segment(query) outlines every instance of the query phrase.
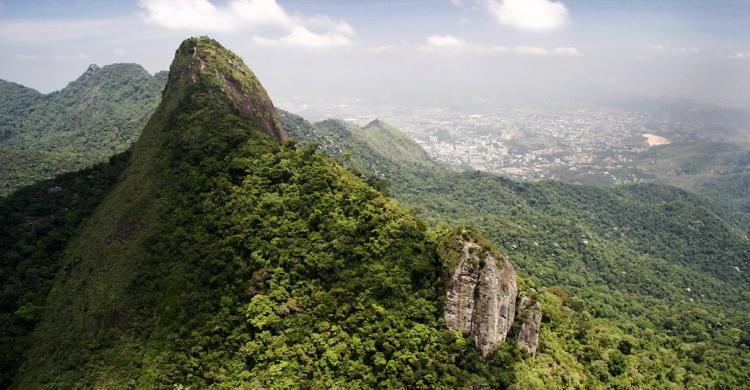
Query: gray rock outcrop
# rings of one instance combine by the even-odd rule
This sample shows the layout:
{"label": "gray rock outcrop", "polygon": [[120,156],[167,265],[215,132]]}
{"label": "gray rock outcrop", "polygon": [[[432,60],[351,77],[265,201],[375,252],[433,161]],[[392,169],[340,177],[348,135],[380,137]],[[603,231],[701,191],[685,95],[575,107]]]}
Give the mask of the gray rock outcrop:
{"label": "gray rock outcrop", "polygon": [[533,356],[535,356],[537,351],[539,333],[542,317],[541,303],[525,296],[519,298],[518,307],[518,312],[520,316],[524,316],[517,338],[519,345]]}
{"label": "gray rock outcrop", "polygon": [[446,325],[449,329],[457,330],[472,337],[475,347],[486,357],[494,351],[498,345],[504,342],[514,322],[517,287],[516,274],[511,263],[503,256],[491,252],[472,242],[462,241],[463,247],[459,262],[448,282],[444,315]]}

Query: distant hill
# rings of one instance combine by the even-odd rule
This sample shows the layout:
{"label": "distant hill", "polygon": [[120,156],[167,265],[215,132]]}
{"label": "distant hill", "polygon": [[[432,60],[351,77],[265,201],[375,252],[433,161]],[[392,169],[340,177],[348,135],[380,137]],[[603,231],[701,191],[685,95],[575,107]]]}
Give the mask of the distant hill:
{"label": "distant hill", "polygon": [[58,174],[85,168],[95,163],[105,161],[111,156],[127,149],[135,140],[161,98],[161,92],[166,81],[166,72],[151,75],[138,64],[115,64],[102,67],[92,65],[77,79],[61,90],[44,95],[26,87],[0,80],[0,161],[0,197],[16,189],[40,180],[51,178]]}
{"label": "distant hill", "polygon": [[716,203],[727,213],[732,214],[734,219],[750,232],[750,144],[703,142],[693,142],[691,143],[678,143],[653,147],[634,161],[634,168],[640,170],[651,181],[671,185],[702,195]]}
{"label": "distant hill", "polygon": [[28,117],[36,103],[44,96],[35,90],[8,81],[0,80],[0,141],[6,141],[12,138],[17,134],[22,131],[22,118]]}
{"label": "distant hill", "polygon": [[422,162],[429,160],[429,158],[425,151],[412,139],[405,134],[400,130],[379,119],[375,119],[355,133],[359,137],[373,150],[380,155],[395,161]]}
{"label": "distant hill", "polygon": [[430,166],[435,164],[416,142],[401,131],[381,120],[377,119],[362,127],[336,119],[330,119],[318,122],[313,125],[300,117],[282,110],[278,110],[282,121],[292,137],[302,140],[309,140],[312,135],[322,150],[330,155],[344,158],[344,153],[356,157],[349,159],[350,166],[364,172],[375,174],[379,173],[378,165],[385,160],[402,163],[416,163]]}

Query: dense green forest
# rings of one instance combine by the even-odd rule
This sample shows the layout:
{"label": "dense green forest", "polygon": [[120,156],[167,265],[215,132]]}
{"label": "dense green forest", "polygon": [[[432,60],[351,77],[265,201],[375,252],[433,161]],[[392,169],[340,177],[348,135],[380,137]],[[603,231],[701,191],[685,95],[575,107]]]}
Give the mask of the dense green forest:
{"label": "dense green forest", "polygon": [[[177,52],[163,100],[127,159],[125,170],[60,253],[58,247],[38,248],[60,258],[46,303],[31,320],[39,318],[31,335],[10,340],[12,348],[26,350],[20,369],[6,372],[14,388],[124,387],[193,388],[387,387],[446,388],[481,386],[504,387],[517,380],[515,366],[526,358],[514,343],[507,343],[489,359],[483,359],[465,338],[442,327],[438,281],[437,233],[351,172],[313,148],[277,141],[284,138],[275,112],[259,83],[239,58],[207,38],[186,40]],[[16,298],[15,320],[20,322],[27,311]],[[13,195],[14,209],[28,210],[23,198]],[[15,269],[22,260],[18,258],[8,265]],[[16,248],[7,242],[5,252]],[[96,179],[96,172],[83,172]],[[44,234],[61,234],[53,229]]]}
{"label": "dense green forest", "polygon": [[537,284],[554,287],[564,299],[564,305],[578,311],[580,321],[571,326],[576,336],[560,346],[576,355],[577,360],[592,374],[610,366],[605,348],[595,346],[604,334],[638,343],[626,360],[628,369],[617,375],[600,375],[609,383],[630,387],[674,383],[699,386],[735,387],[748,376],[743,368],[750,363],[750,298],[748,268],[750,264],[750,242],[746,234],[725,220],[717,209],[702,198],[674,188],[656,185],[644,185],[601,188],[565,184],[556,182],[522,183],[479,172],[456,172],[429,161],[417,164],[397,163],[367,147],[357,138],[358,127],[332,120],[312,124],[286,112],[281,117],[293,137],[317,144],[371,182],[376,183],[431,224],[472,225],[505,249],[524,274]]}
{"label": "dense green forest", "polygon": [[652,148],[634,161],[634,167],[645,173],[651,180],[685,189],[707,197],[732,215],[733,219],[750,231],[750,145],[738,143],[693,142],[664,145]]}
{"label": "dense green forest", "polygon": [[144,125],[159,102],[166,77],[166,71],[152,76],[137,64],[116,64],[102,67],[92,66],[76,80],[61,90],[45,95],[20,85],[0,80],[0,196],[5,196],[14,190],[41,180],[49,179],[59,174],[85,168],[99,162],[105,162],[112,155],[125,151],[138,137]]}
{"label": "dense green forest", "polygon": [[130,155],[126,153],[112,157],[108,163],[101,163],[82,171],[67,174],[23,188],[6,198],[0,200],[0,278],[0,326],[3,330],[0,347],[4,352],[0,357],[0,387],[6,388],[13,379],[12,375],[21,361],[24,352],[29,346],[27,335],[39,320],[54,278],[60,269],[63,250],[74,235],[84,219],[89,216],[113,185],[127,164]]}
{"label": "dense green forest", "polygon": [[[161,103],[132,148],[105,163],[26,188],[0,200],[3,221],[2,260],[2,325],[12,330],[3,335],[2,387],[21,388],[598,388],[738,388],[748,382],[750,361],[750,243],[745,232],[726,222],[723,212],[696,196],[675,188],[653,185],[597,188],[549,182],[523,183],[479,172],[455,172],[431,161],[411,139],[380,120],[361,128],[335,120],[312,124],[292,114],[275,111],[262,86],[240,58],[208,38],[186,40],[177,51]],[[440,254],[455,235],[466,235],[507,254],[520,273],[519,288],[542,303],[543,315],[538,355],[531,357],[509,341],[485,359],[464,335],[444,329],[441,276],[445,271]]]}

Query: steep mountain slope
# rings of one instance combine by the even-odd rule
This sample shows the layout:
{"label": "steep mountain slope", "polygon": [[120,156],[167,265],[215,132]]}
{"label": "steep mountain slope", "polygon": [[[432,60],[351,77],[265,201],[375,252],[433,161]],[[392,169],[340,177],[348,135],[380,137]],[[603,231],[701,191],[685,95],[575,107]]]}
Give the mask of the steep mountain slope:
{"label": "steep mountain slope", "polygon": [[62,252],[82,223],[94,210],[114,184],[128,163],[129,157],[126,153],[114,157],[109,161],[81,171],[67,174],[18,190],[8,197],[0,199],[0,296],[0,327],[3,331],[0,340],[0,388],[8,388],[25,352],[30,347],[28,335],[39,320],[50,288],[61,265]]}
{"label": "steep mountain slope", "polygon": [[105,161],[111,156],[128,148],[137,138],[141,130],[158,103],[166,78],[165,71],[152,76],[137,64],[113,64],[101,68],[95,65],[90,66],[86,72],[62,90],[45,95],[16,84],[0,81],[0,130],[0,196],[7,195],[13,190],[36,181],[51,178],[57,174],[87,167],[95,163]]}
{"label": "steep mountain slope", "polygon": [[[516,380],[515,365],[526,358],[515,343],[504,343],[486,360],[468,339],[443,327],[437,246],[442,244],[418,219],[328,157],[290,143],[263,88],[241,59],[208,38],[191,38],[178,48],[161,104],[145,128],[116,183],[61,252],[59,269],[32,337],[12,388],[203,388],[378,387],[447,388],[479,386],[505,387]],[[579,383],[587,377],[573,361],[564,366]],[[483,242],[477,235],[464,230],[454,234],[469,242]],[[545,305],[556,307],[549,294],[529,291]]]}
{"label": "steep mountain slope", "polygon": [[[350,141],[331,153],[344,162],[359,169],[365,177],[375,177],[390,183],[389,192],[400,201],[434,224],[444,223],[475,226],[485,235],[504,247],[522,272],[544,286],[560,286],[565,305],[581,312],[581,321],[558,326],[550,323],[551,332],[561,335],[568,330],[576,334],[572,339],[561,338],[559,348],[574,351],[577,360],[601,379],[613,385],[630,386],[663,386],[669,383],[697,386],[719,385],[736,386],[748,378],[743,366],[749,363],[750,319],[747,314],[750,307],[750,243],[746,234],[729,224],[703,199],[675,188],[653,185],[601,188],[578,186],[552,182],[521,183],[478,172],[455,172],[436,165],[429,167],[416,164],[396,163],[373,151],[363,153],[366,163],[358,161],[358,152],[367,146],[342,132],[357,132],[346,126],[338,126],[337,139]],[[297,126],[292,135],[324,146],[331,142],[320,128],[330,128],[330,122],[312,124],[284,116],[285,123]],[[524,363],[524,371],[539,373],[550,343],[541,340],[542,358]],[[623,359],[617,352],[628,351]],[[605,333],[611,336],[606,341],[601,338]]]}

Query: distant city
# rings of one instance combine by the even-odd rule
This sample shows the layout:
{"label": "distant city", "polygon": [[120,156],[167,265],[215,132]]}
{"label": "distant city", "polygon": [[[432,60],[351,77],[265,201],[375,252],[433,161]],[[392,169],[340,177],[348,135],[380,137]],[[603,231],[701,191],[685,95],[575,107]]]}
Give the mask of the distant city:
{"label": "distant city", "polygon": [[[559,180],[606,183],[636,183],[644,179],[640,171],[634,169],[633,161],[651,147],[672,142],[672,137],[691,133],[684,123],[670,123],[669,117],[605,106],[583,106],[503,107],[471,110],[467,109],[431,107],[408,108],[374,104],[361,100],[338,101],[325,99],[294,98],[276,100],[279,106],[313,121],[329,118],[339,118],[362,126],[377,117],[399,128],[416,140],[433,159],[457,168],[492,172],[526,180],[555,179]],[[675,127],[684,127],[676,132]]]}

